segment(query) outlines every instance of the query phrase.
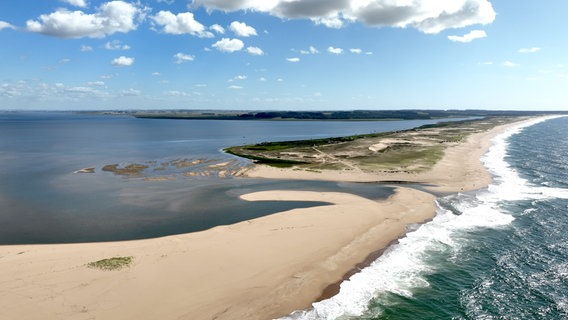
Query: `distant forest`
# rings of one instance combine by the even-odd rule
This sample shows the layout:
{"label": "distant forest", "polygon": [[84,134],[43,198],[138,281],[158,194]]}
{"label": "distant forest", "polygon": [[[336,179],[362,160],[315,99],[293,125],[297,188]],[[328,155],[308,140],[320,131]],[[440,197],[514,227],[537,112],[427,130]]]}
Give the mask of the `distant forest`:
{"label": "distant forest", "polygon": [[364,110],[342,111],[228,111],[219,111],[179,110],[159,110],[155,111],[129,111],[121,113],[130,115],[139,118],[164,119],[188,119],[219,120],[418,120],[449,118],[483,117],[492,116],[529,116],[549,114],[559,114],[567,112],[539,111],[505,111],[483,110]]}

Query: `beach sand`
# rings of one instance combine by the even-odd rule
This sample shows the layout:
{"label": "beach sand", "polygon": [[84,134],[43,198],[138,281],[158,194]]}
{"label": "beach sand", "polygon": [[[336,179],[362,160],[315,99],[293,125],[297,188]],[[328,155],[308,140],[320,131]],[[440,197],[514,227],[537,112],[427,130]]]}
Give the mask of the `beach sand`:
{"label": "beach sand", "polygon": [[[330,205],[291,210],[228,226],[222,226],[201,232],[153,239],[121,242],[80,244],[0,246],[0,319],[270,319],[286,315],[295,310],[309,308],[328,286],[339,281],[359,263],[364,262],[368,255],[381,249],[404,234],[406,225],[427,221],[435,215],[434,195],[413,189],[400,187],[387,200],[374,201],[350,194],[325,192],[265,191],[241,196],[246,201],[279,200],[324,201]],[[340,181],[411,181],[432,184],[431,189],[438,192],[454,192],[477,189],[487,185],[491,179],[479,160],[490,144],[490,138],[505,129],[500,126],[490,131],[470,136],[467,141],[447,150],[444,157],[431,171],[418,174],[396,174],[383,175],[352,172],[313,172],[286,170],[258,166],[246,173],[252,177],[335,180]],[[132,265],[117,271],[103,271],[87,267],[89,262],[118,256],[134,256]]]}

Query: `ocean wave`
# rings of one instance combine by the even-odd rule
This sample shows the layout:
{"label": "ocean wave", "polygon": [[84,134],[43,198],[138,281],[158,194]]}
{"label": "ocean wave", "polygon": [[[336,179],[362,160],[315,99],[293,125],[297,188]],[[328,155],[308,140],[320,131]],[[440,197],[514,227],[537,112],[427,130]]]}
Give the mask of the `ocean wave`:
{"label": "ocean wave", "polygon": [[[532,185],[518,174],[506,161],[510,137],[521,132],[528,127],[553,118],[548,117],[522,123],[509,129],[492,140],[492,146],[482,160],[495,179],[487,189],[475,193],[457,194],[438,199],[438,208],[436,217],[430,222],[422,225],[416,230],[409,233],[395,245],[391,246],[387,251],[369,266],[342,283],[338,294],[329,299],[314,303],[312,309],[294,312],[280,320],[317,320],[350,319],[368,315],[369,304],[372,300],[378,301],[388,306],[388,301],[379,301],[392,294],[404,297],[412,297],[416,289],[430,286],[425,276],[436,272],[436,264],[429,261],[434,253],[453,252],[454,257],[468,243],[460,236],[464,231],[480,228],[497,228],[509,225],[515,218],[499,203],[510,200],[534,200],[552,198],[568,198],[568,189],[563,189]],[[373,309],[373,318],[381,312]]]}

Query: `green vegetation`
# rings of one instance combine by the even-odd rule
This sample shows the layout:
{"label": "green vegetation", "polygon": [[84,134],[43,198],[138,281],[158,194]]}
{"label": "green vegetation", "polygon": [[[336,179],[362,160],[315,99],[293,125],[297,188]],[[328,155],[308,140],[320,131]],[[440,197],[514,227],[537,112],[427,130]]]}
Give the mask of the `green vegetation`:
{"label": "green vegetation", "polygon": [[125,257],[115,257],[101,260],[94,262],[89,263],[86,265],[90,268],[99,269],[104,271],[108,271],[119,270],[125,267],[129,267],[133,260],[133,256],[129,256]]}
{"label": "green vegetation", "polygon": [[[237,147],[232,147],[223,150],[230,154],[241,157],[249,159],[258,164],[264,164],[280,168],[287,168],[295,166],[293,165],[298,165],[307,164],[307,162],[291,160],[272,158],[263,157],[254,155],[249,153],[240,153],[239,150],[242,148]],[[253,149],[247,149],[250,150],[255,150]],[[247,147],[242,147],[243,148]]]}
{"label": "green vegetation", "polygon": [[225,149],[227,153],[250,159],[257,163],[280,167],[294,167],[300,170],[314,171],[325,170],[354,170],[392,172],[420,172],[429,169],[442,158],[447,147],[465,140],[471,134],[487,130],[519,118],[505,117],[493,117],[489,118],[450,122],[445,122],[402,131],[309,140],[266,142],[258,144],[232,147]]}
{"label": "green vegetation", "polygon": [[509,116],[532,116],[536,115],[560,113],[556,112],[514,111],[470,110],[362,110],[340,111],[245,111],[195,110],[162,110],[148,111],[127,111],[99,112],[99,113],[119,115],[129,115],[140,118],[163,119],[222,120],[353,120],[357,121],[364,120],[405,120],[453,118],[484,117]]}

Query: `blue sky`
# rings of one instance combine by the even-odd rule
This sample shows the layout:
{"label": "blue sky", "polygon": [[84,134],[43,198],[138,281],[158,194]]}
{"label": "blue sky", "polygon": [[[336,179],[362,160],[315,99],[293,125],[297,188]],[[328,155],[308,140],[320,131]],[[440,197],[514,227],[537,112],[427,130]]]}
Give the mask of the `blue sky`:
{"label": "blue sky", "polygon": [[567,110],[568,102],[568,2],[564,0],[487,1],[483,0],[142,0],[105,1],[85,0],[19,0],[0,2],[0,110],[53,109],[187,109],[310,110],[393,109],[426,108],[435,109],[458,108],[525,110]]}

